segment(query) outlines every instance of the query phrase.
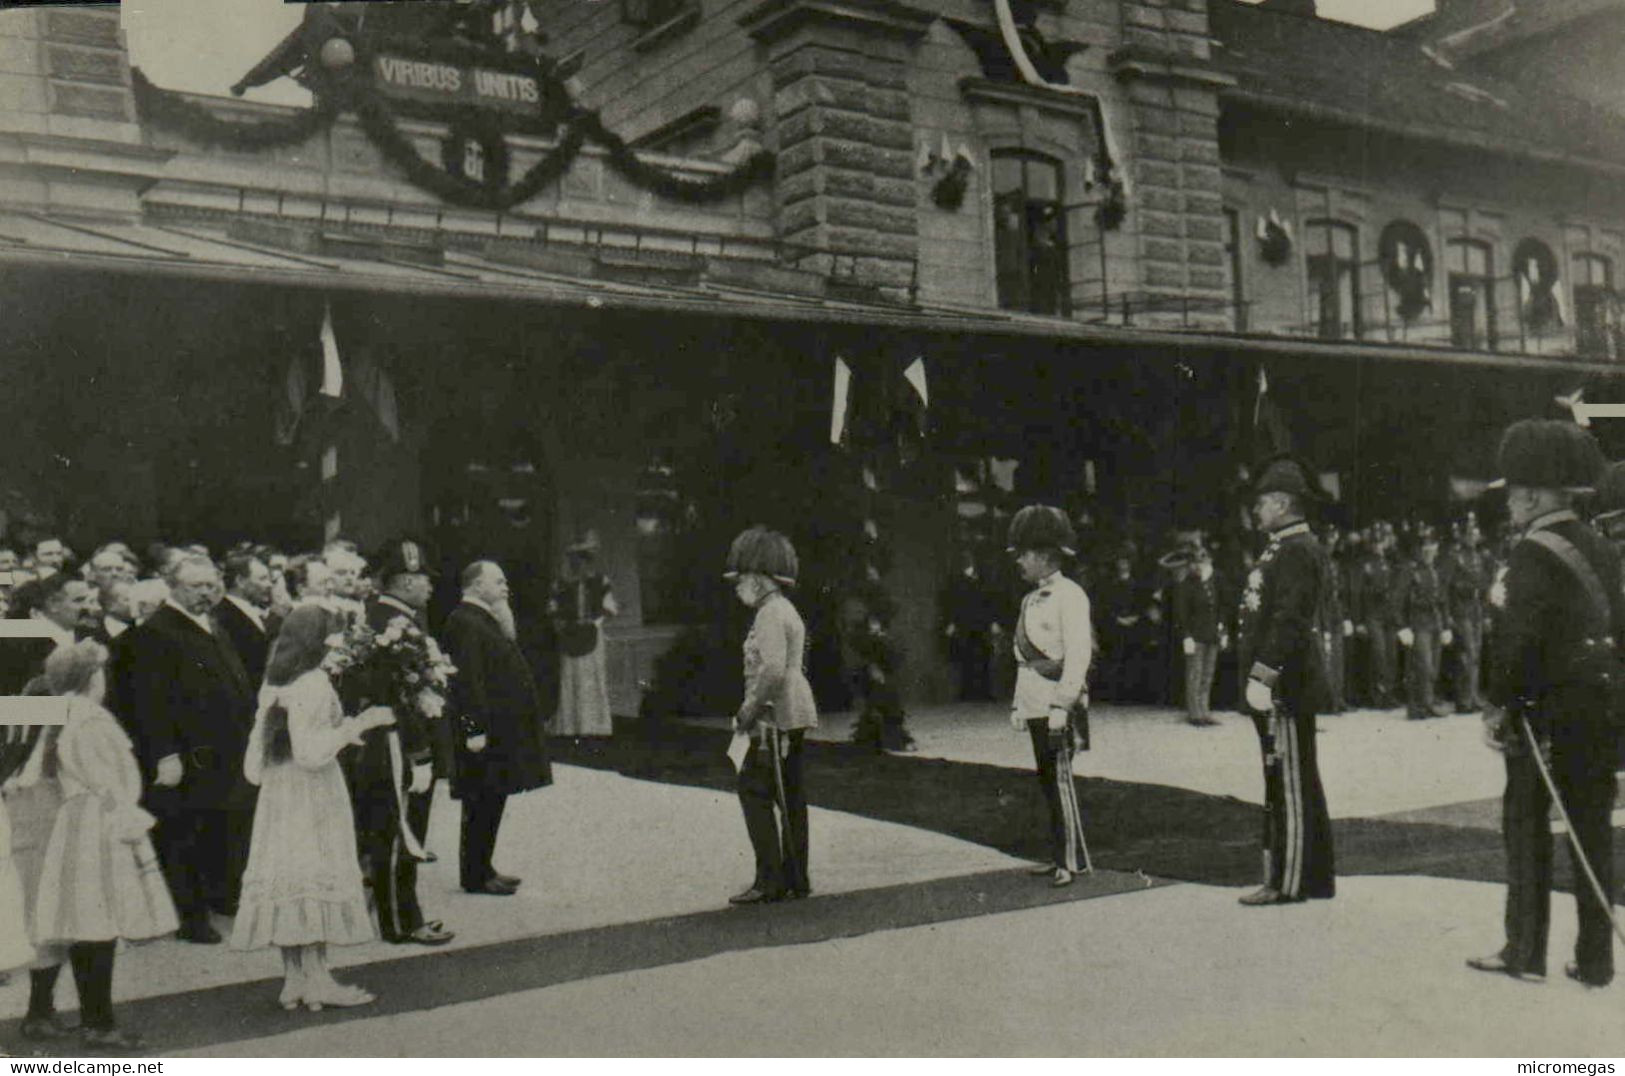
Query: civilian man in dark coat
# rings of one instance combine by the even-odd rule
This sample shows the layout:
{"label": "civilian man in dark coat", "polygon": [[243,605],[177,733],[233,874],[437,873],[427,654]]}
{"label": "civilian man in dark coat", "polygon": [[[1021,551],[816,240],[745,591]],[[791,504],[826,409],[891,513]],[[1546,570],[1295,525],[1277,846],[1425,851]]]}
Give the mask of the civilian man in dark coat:
{"label": "civilian man in dark coat", "polygon": [[[417,897],[418,863],[430,858],[422,843],[427,834],[437,769],[446,773],[450,764],[450,740],[446,719],[432,720],[413,709],[403,712],[385,697],[388,685],[382,685],[368,704],[389,705],[397,718],[393,726],[370,730],[364,737],[350,774],[360,848],[368,863],[380,931],[385,940],[397,944],[444,945],[456,936],[438,920],[426,922]],[[404,539],[392,543],[375,558],[381,593],[366,603],[366,621],[374,631],[383,634],[396,619],[403,619],[427,634],[426,608],[433,589],[433,575],[420,544]]]}
{"label": "civilian man in dark coat", "polygon": [[271,637],[267,626],[272,588],[270,569],[259,558],[247,553],[234,553],[225,559],[223,573],[226,595],[215,608],[214,614],[237,653],[256,691],[263,682]]}
{"label": "civilian man in dark coat", "polygon": [[986,701],[992,699],[991,664],[993,653],[993,627],[998,618],[990,587],[980,571],[973,553],[966,549],[961,555],[960,568],[947,581],[943,594],[944,631],[949,657],[959,672],[959,699]]}
{"label": "civilian man in dark coat", "polygon": [[1325,632],[1329,624],[1327,601],[1331,564],[1305,519],[1306,506],[1320,495],[1309,468],[1290,458],[1278,458],[1265,467],[1255,488],[1254,514],[1269,542],[1249,577],[1240,613],[1240,650],[1247,677],[1242,708],[1252,716],[1259,735],[1265,770],[1264,886],[1240,900],[1245,905],[1263,905],[1332,897],[1335,890],[1331,825],[1319,774],[1315,748],[1316,718],[1330,699]]}
{"label": "civilian man in dark coat", "polygon": [[511,896],[521,880],[496,871],[491,861],[507,796],[551,784],[552,777],[544,739],[544,726],[548,715],[543,711],[528,662],[513,637],[508,582],[501,567],[492,561],[475,561],[461,575],[462,600],[447,618],[443,633],[445,646],[458,671],[452,680],[448,715],[458,722],[452,792],[463,804],[459,878],[466,892]]}
{"label": "civilian man in dark coat", "polygon": [[[1553,861],[1549,792],[1534,751],[1549,759],[1549,770],[1578,840],[1606,896],[1614,894],[1611,834],[1619,743],[1614,680],[1619,676],[1616,642],[1625,634],[1625,602],[1620,591],[1620,558],[1612,546],[1573,512],[1575,494],[1593,485],[1604,465],[1592,436],[1571,422],[1529,420],[1509,426],[1500,443],[1499,460],[1512,527],[1521,533],[1510,554],[1506,576],[1491,594],[1502,610],[1492,663],[1485,720],[1490,740],[1504,751],[1507,779],[1503,800],[1503,828],[1507,859],[1506,943],[1497,954],[1468,960],[1469,967],[1534,982],[1545,978]],[[1582,867],[1576,861],[1574,888],[1580,923],[1574,961],[1565,968],[1568,976],[1595,988],[1609,984],[1614,974],[1610,908],[1597,900]]]}
{"label": "civilian man in dark coat", "polygon": [[247,854],[255,791],[243,778],[242,763],[256,705],[256,689],[228,637],[210,612],[221,596],[220,574],[206,557],[188,556],[176,562],[169,573],[170,599],[140,626],[129,661],[126,698],[121,701],[148,787],[147,806],[159,818],[154,837],[182,921],[180,938],[208,945],[221,941],[209,918],[210,908],[233,915]]}
{"label": "civilian man in dark coat", "polygon": [[1397,577],[1393,604],[1396,614],[1397,639],[1406,650],[1406,670],[1408,717],[1413,720],[1441,716],[1445,712],[1436,699],[1442,649],[1451,644],[1453,637],[1447,613],[1444,587],[1438,565],[1439,540],[1431,529],[1424,529],[1417,535],[1415,556],[1401,567]]}

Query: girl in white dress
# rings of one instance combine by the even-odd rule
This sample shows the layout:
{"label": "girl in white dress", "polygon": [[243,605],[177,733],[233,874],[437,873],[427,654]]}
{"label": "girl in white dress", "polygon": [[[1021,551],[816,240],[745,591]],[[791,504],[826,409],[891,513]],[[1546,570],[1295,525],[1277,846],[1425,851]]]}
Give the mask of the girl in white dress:
{"label": "girl in white dress", "polygon": [[55,760],[63,798],[46,847],[35,904],[34,940],[42,946],[65,946],[80,999],[82,1041],[91,1049],[129,1051],[142,1045],[141,1035],[117,1028],[112,1009],[112,982],[117,942],[146,940],[173,933],[178,925],[175,908],[148,835],[156,820],[139,805],[143,784],[131,741],[111,713],[104,708],[106,650],[93,641],[59,647],[45,662],[45,677],[53,694],[69,697],[67,718],[55,745]]}
{"label": "girl in white dress", "polygon": [[285,980],[280,999],[285,1009],[360,1006],[375,1000],[364,988],[335,982],[327,968],[327,946],[363,943],[375,937],[362,886],[351,801],[336,755],[346,746],[359,743],[367,730],[394,722],[389,710],[378,706],[348,718],[322,664],[328,653],[327,638],[342,631],[341,617],[320,606],[309,604],[296,607],[282,626],[268,659],[265,683],[244,763],[245,777],[260,788],[239,909],[230,943],[235,950],[277,946],[282,952]]}

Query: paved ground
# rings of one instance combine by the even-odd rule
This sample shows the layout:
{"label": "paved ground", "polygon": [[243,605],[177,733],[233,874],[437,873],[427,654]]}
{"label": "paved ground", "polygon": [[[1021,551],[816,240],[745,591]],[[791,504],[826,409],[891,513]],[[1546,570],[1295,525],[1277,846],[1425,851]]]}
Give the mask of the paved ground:
{"label": "paved ground", "polygon": [[[431,844],[447,858],[425,869],[425,904],[461,933],[447,951],[372,945],[342,952],[355,977],[385,994],[374,1011],[286,1015],[273,1007],[277,957],[160,942],[122,955],[116,993],[150,1029],[163,1050],[165,1018],[175,1023],[169,1048],[220,1054],[1072,1054],[1625,1054],[1620,991],[1586,992],[1560,975],[1573,935],[1572,898],[1555,898],[1551,982],[1538,988],[1464,970],[1462,959],[1498,945],[1500,887],[1430,878],[1342,878],[1336,901],[1280,909],[1240,910],[1235,890],[1105,875],[1055,901],[1010,858],[976,843],[831,811],[814,811],[815,899],[774,909],[719,910],[750,871],[736,804],[728,795],[561,765],[555,787],[514,801],[497,859],[528,882],[517,898],[470,897],[454,890],[455,805],[438,805]],[[1323,719],[1320,746],[1331,808],[1337,817],[1415,815],[1493,826],[1484,806],[1499,794],[1499,759],[1480,744],[1476,717],[1409,723],[1397,714],[1359,713]],[[1217,729],[1191,729],[1169,711],[1101,709],[1080,773],[1258,800],[1258,765],[1251,723],[1231,713]],[[915,714],[911,724],[925,756],[1026,768],[1028,748],[997,707],[948,707]],[[0,989],[0,1017],[22,1010],[22,983]],[[836,716],[821,735],[841,737],[849,724]]]}

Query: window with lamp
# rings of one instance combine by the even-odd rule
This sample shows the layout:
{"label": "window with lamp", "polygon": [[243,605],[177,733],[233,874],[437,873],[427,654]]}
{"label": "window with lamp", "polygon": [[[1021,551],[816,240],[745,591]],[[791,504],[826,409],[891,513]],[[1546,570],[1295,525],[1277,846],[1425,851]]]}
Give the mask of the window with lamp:
{"label": "window with lamp", "polygon": [[1063,202],[1063,172],[1058,160],[1026,150],[1005,150],[992,153],[992,183],[997,299],[1001,308],[1064,316],[1070,313],[1067,227]]}
{"label": "window with lamp", "polygon": [[1493,251],[1487,242],[1469,239],[1453,239],[1446,244],[1446,268],[1448,277],[1451,342],[1454,347],[1493,350],[1497,343],[1494,266]]}
{"label": "window with lamp", "polygon": [[1307,221],[1304,232],[1311,325],[1319,339],[1359,338],[1362,333],[1359,270],[1359,236],[1354,226],[1343,222],[1322,219]]}
{"label": "window with lamp", "polygon": [[1577,350],[1582,355],[1615,356],[1614,315],[1617,300],[1614,291],[1612,259],[1604,255],[1586,252],[1573,255],[1573,291]]}

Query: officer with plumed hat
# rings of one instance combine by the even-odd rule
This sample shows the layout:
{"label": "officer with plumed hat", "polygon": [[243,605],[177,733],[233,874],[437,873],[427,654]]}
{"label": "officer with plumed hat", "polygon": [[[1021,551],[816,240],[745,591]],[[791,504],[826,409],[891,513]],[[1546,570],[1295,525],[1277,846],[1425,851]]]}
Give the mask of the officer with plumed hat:
{"label": "officer with plumed hat", "polygon": [[1036,865],[1032,874],[1049,877],[1052,887],[1068,886],[1080,870],[1090,869],[1072,762],[1080,733],[1087,737],[1087,680],[1093,645],[1089,599],[1080,585],[1061,572],[1065,562],[1075,554],[1076,536],[1064,511],[1047,505],[1028,505],[1017,513],[1010,524],[1008,545],[1023,578],[1033,589],[1023,598],[1013,634],[1017,671],[1011,718],[1014,729],[1029,733],[1037,774],[1050,818],[1049,862]]}
{"label": "officer with plumed hat", "polygon": [[1248,579],[1240,611],[1239,649],[1246,680],[1242,709],[1254,719],[1264,761],[1265,807],[1263,886],[1240,900],[1245,905],[1264,905],[1333,897],[1335,886],[1331,824],[1318,772],[1315,744],[1316,718],[1330,699],[1326,634],[1330,626],[1327,603],[1332,566],[1305,518],[1310,508],[1325,498],[1313,474],[1301,460],[1283,455],[1266,463],[1253,489],[1253,511],[1258,528],[1267,535],[1267,543]]}
{"label": "officer with plumed hat", "polygon": [[[352,770],[352,794],[361,849],[366,858],[382,938],[397,944],[444,945],[455,936],[439,921],[426,919],[417,896],[418,863],[430,857],[424,846],[437,776],[449,774],[452,747],[446,721],[432,719],[409,709],[397,713],[394,726],[370,731],[362,743]],[[368,627],[383,634],[398,620],[427,635],[428,627],[426,612],[437,574],[425,546],[415,538],[402,537],[389,542],[370,560],[376,567],[377,594],[365,604]]]}
{"label": "officer with plumed hat", "polygon": [[737,790],[757,865],[751,886],[729,898],[732,905],[756,904],[810,895],[808,816],[804,779],[803,750],[806,731],[817,727],[816,704],[805,673],[806,631],[802,618],[785,591],[796,584],[800,569],[794,546],[784,534],[758,525],[739,534],[730,547],[724,574],[741,603],[755,611],[743,648],[744,697],[732,723],[736,733],[749,737],[749,745],[739,765]]}
{"label": "officer with plumed hat", "polygon": [[[1603,478],[1604,462],[1592,435],[1569,421],[1525,419],[1507,428],[1497,451],[1501,477],[1492,485],[1506,489],[1509,520],[1518,533],[1503,577],[1492,590],[1492,601],[1503,605],[1491,661],[1485,718],[1488,741],[1504,753],[1507,778],[1502,813],[1508,877],[1504,946],[1496,953],[1467,961],[1470,967],[1531,982],[1545,979],[1553,860],[1548,777],[1569,819],[1569,836],[1586,863],[1576,862],[1575,892],[1579,925],[1574,961],[1564,969],[1569,977],[1596,988],[1608,984],[1614,975],[1611,896],[1614,892],[1611,826],[1619,743],[1617,697],[1620,668],[1618,642],[1625,637],[1625,601],[1620,592],[1620,557],[1611,544],[1575,514],[1576,498]],[[1599,901],[1585,875],[1587,863],[1605,899]]]}

